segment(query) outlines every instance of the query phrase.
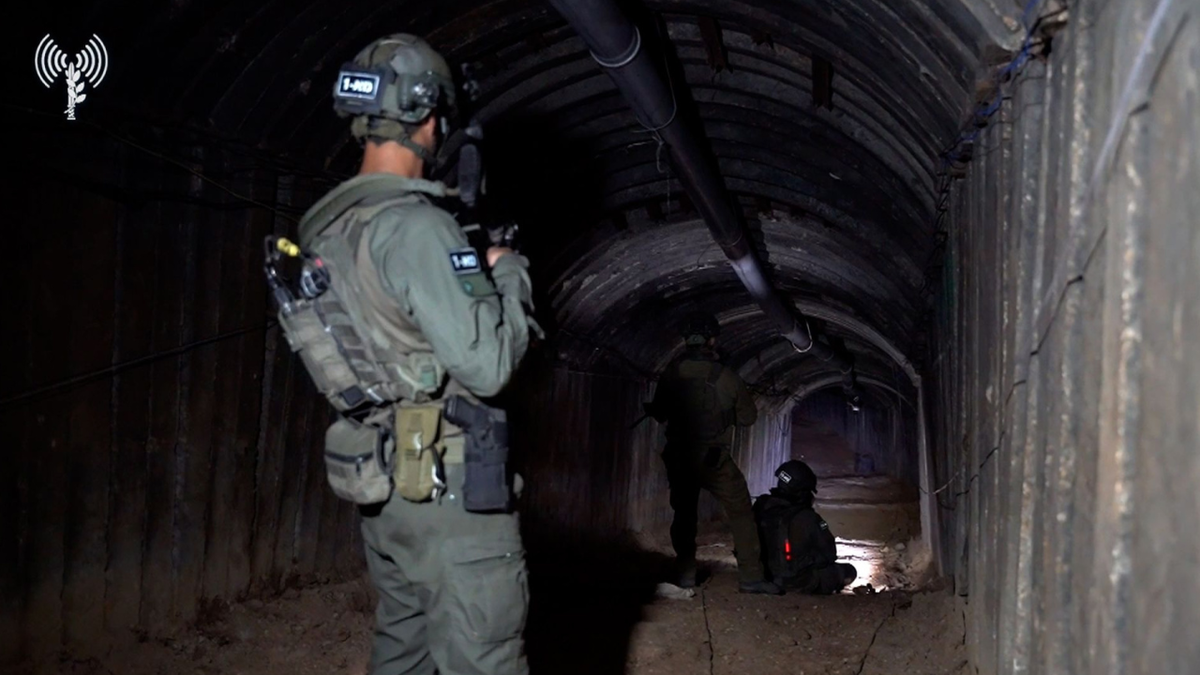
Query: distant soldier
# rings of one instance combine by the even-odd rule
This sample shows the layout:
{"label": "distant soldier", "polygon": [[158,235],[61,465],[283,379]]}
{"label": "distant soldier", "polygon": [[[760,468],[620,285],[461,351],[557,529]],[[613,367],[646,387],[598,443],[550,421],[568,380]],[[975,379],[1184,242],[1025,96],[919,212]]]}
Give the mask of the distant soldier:
{"label": "distant soldier", "polygon": [[659,381],[654,400],[646,405],[646,412],[660,422],[666,422],[667,443],[663,456],[668,475],[671,507],[675,511],[670,533],[678,564],[678,585],[688,588],[696,585],[696,543],[699,491],[708,490],[723,506],[733,535],[739,571],[739,591],[747,593],[781,594],[783,589],[764,579],[758,536],[751,509],[751,500],[745,478],[731,456],[733,426],[750,426],[757,420],[757,409],[751,393],[736,372],[721,363],[714,347],[720,326],[713,316],[695,314],[686,321],[681,332],[686,342],[686,352],[669,365]]}
{"label": "distant soldier", "polygon": [[761,496],[755,501],[754,512],[763,548],[763,560],[771,579],[785,588],[808,594],[831,594],[840,591],[856,579],[857,572],[853,565],[837,562],[836,540],[827,524],[813,508],[817,479],[811,468],[801,460],[791,460],[781,465],[775,473],[778,483],[769,494]]}

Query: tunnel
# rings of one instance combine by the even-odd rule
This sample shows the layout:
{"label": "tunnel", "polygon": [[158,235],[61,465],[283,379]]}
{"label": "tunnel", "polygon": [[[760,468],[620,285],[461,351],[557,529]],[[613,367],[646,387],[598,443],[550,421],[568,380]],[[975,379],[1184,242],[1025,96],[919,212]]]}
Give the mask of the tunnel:
{"label": "tunnel", "polygon": [[[302,215],[323,195],[358,172],[363,151],[331,104],[338,68],[376,38],[401,31],[425,37],[473,87],[463,103],[483,131],[489,208],[519,226],[519,251],[530,260],[534,316],[544,330],[496,400],[507,412],[529,574],[527,653],[532,673],[1145,674],[1200,672],[1200,452],[1200,275],[1200,6],[1193,0],[567,0],[47,2],[29,4],[5,22],[6,254],[0,469],[0,670],[16,673],[367,673],[376,593],[366,574],[358,508],[331,492],[321,457],[333,411],[286,342],[263,273],[263,238],[295,235]],[[679,323],[696,310],[717,318],[717,350],[754,396],[757,421],[736,431],[731,452],[754,497],[771,490],[779,464],[802,458],[818,476],[817,506],[858,578],[828,596],[739,594],[726,514],[710,495],[701,496],[698,546],[702,577],[695,590],[670,585],[672,507],[662,458],[664,426],[642,415],[665,369],[685,350]],[[620,63],[596,41],[621,21],[638,46]],[[428,177],[456,187],[459,161],[449,152]]]}

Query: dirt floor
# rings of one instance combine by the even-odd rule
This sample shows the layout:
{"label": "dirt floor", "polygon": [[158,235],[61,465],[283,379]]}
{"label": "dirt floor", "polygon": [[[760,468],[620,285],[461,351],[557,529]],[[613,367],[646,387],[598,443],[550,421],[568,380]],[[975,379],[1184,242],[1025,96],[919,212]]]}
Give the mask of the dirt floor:
{"label": "dirt floor", "polygon": [[[529,540],[532,598],[526,645],[533,675],[711,675],[753,673],[760,675],[956,675],[967,672],[962,615],[949,591],[928,591],[920,547],[914,543],[914,506],[905,492],[876,478],[823,481],[818,508],[839,538],[839,555],[860,571],[855,587],[835,596],[750,596],[738,594],[731,541],[719,523],[706,528],[699,541],[703,583],[691,597],[675,598],[681,590],[661,583],[670,577],[670,547],[666,535],[630,535],[624,540],[571,555],[552,541]],[[99,658],[76,660],[64,654],[20,673],[61,673],[75,675],[209,675],[219,673],[265,675],[366,674],[368,667],[374,598],[369,582],[361,581],[292,591],[272,600],[210,605],[195,627],[161,635],[132,635]]]}
{"label": "dirt floor", "polygon": [[[651,598],[644,604],[631,603],[619,593],[582,589],[545,598],[527,636],[534,674],[663,675],[755,673],[759,675],[945,675],[965,673],[962,620],[949,593],[892,591],[862,595],[849,592],[833,596],[747,596],[736,593],[736,575],[723,558],[724,546],[709,546],[711,575],[693,597],[686,599]],[[266,675],[367,674],[372,620],[370,587],[362,581],[292,592],[276,600],[213,608],[197,628],[163,636],[144,636],[141,642],[114,649],[104,658],[78,662],[66,657],[36,670],[76,675],[207,675],[219,673]]]}

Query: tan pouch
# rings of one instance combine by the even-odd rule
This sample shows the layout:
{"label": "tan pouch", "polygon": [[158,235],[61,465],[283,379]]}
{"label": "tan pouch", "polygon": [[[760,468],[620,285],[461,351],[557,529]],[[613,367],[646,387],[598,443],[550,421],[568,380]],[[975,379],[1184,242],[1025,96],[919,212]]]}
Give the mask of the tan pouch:
{"label": "tan pouch", "polygon": [[396,448],[395,486],[398,493],[407,500],[417,502],[427,501],[432,497],[435,487],[434,474],[443,449],[441,441],[442,409],[439,405],[433,405],[397,408],[395,415]]}
{"label": "tan pouch", "polygon": [[380,428],[341,417],[327,429],[324,457],[328,481],[336,495],[340,498],[364,505],[385,502],[389,499],[392,488],[388,462],[391,448]]}

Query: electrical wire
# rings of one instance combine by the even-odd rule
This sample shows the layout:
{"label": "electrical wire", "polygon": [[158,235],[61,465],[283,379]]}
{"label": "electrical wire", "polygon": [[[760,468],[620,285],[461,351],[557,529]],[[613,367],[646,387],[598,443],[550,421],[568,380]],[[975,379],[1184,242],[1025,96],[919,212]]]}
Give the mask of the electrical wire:
{"label": "electrical wire", "polygon": [[[1137,107],[1134,101],[1134,90],[1144,78],[1144,71],[1148,67],[1150,51],[1173,5],[1175,0],[1160,0],[1149,22],[1134,60],[1134,64],[1124,82],[1117,107],[1117,112],[1105,136],[1105,140],[1095,166],[1085,189],[1084,208],[1089,208],[1093,192],[1098,188],[1101,178],[1114,154],[1120,130],[1125,126]],[[1075,281],[1068,278],[1058,285],[1057,301],[1048,313],[1044,329],[1046,334],[1034,335],[1036,345],[1027,356],[1030,360],[1040,349],[1042,341],[1057,317],[1066,288]],[[967,481],[965,488],[951,495],[956,499],[971,492],[973,485],[991,459],[1003,446],[1007,431],[1002,429],[998,444],[990,450]],[[1019,387],[1026,384],[1028,380],[1022,379],[1014,382],[1007,393],[1001,411],[1001,415],[1006,415],[1013,396]],[[935,495],[943,490],[962,474],[967,464],[963,463],[952,479],[931,494]],[[945,508],[953,509],[942,504],[939,498],[939,504]],[[1092,256],[1089,250],[1088,260]]]}
{"label": "electrical wire", "polygon": [[108,134],[115,139],[156,158],[179,167],[239,200],[265,209],[284,219],[297,224],[299,219],[290,214],[285,213],[275,206],[242,194],[205,175],[202,171],[198,170],[179,160],[174,159],[152,149],[148,148],[105,128],[93,125]]}
{"label": "electrical wire", "polygon": [[[276,206],[248,196],[232,188],[213,178],[204,172],[191,166],[186,162],[169,156],[162,152],[153,149],[97,123],[85,120],[82,125],[95,129],[124,144],[164,162],[178,167],[197,177],[238,200],[270,211],[279,217],[294,223],[298,223],[299,219],[293,215],[285,212]],[[3,104],[8,108],[36,115],[42,115],[42,112],[8,104]],[[287,169],[288,173],[294,173],[293,169]],[[320,174],[311,174],[313,178]]]}
{"label": "electrical wire", "polygon": [[[939,233],[945,232],[942,228],[947,216],[950,193],[954,182],[949,169],[963,160],[964,147],[976,141],[991,119],[1001,109],[1005,94],[1004,85],[1015,80],[1031,57],[1033,47],[1043,44],[1032,37],[1044,20],[1063,13],[1066,9],[1058,10],[1039,16],[1030,24],[1030,19],[1046,0],[1029,0],[1024,7],[1021,17],[1021,24],[1026,27],[1026,32],[1016,56],[998,70],[994,77],[995,95],[986,103],[979,106],[963,126],[957,138],[940,153],[941,160],[936,197],[934,232]],[[933,291],[934,258],[944,249],[940,243],[930,253],[923,268],[926,278],[920,290],[923,295]]]}
{"label": "electrical wire", "polygon": [[258,331],[266,331],[278,324],[272,319],[265,324],[238,329],[199,340],[166,351],[153,353],[148,355],[81,374],[0,399],[0,410],[6,410],[42,396],[57,393],[81,384],[117,375],[130,369],[150,364],[168,358],[182,355],[200,347]]}
{"label": "electrical wire", "polygon": [[[265,166],[274,171],[336,183],[352,177],[346,174],[324,168],[317,169],[315,165],[307,166],[286,153],[261,149],[248,143],[183,124],[165,126],[151,119],[135,117],[130,113],[122,111],[122,116],[130,118],[139,129],[152,129],[189,137],[186,142],[204,146],[218,147],[231,153],[258,160],[251,168],[260,169]],[[58,115],[20,105],[4,102],[0,106],[34,118],[59,121]],[[88,120],[81,120],[80,125],[108,133],[104,125]]]}

